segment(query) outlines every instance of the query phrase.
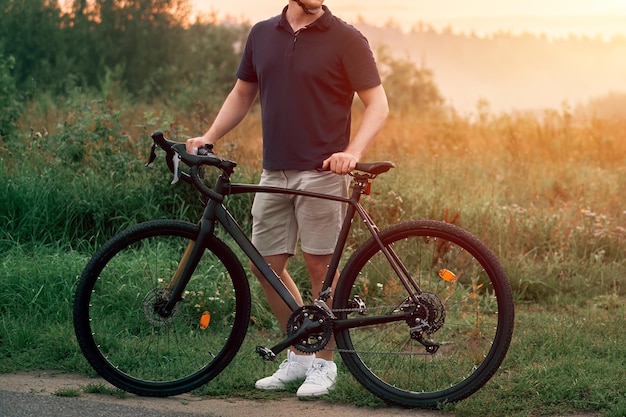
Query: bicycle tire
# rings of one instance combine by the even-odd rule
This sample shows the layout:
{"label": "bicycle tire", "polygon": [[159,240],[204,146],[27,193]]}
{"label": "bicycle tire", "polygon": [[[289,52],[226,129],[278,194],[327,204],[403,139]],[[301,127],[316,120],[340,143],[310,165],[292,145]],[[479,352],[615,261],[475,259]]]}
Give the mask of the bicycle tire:
{"label": "bicycle tire", "polygon": [[120,389],[142,396],[170,396],[190,391],[208,382],[220,373],[231,361],[241,346],[247,331],[251,305],[249,285],[242,265],[230,248],[215,236],[207,239],[205,251],[183,294],[184,298],[176,306],[172,315],[164,319],[157,313],[155,306],[160,295],[173,275],[188,243],[199,235],[199,226],[187,222],[175,220],[155,220],[133,226],[110,239],[94,254],[82,273],[76,289],[73,310],[74,327],[78,343],[89,364],[105,379]]}
{"label": "bicycle tire", "polygon": [[[440,327],[426,338],[440,345],[436,353],[429,353],[421,343],[411,338],[409,322],[402,320],[384,324],[335,330],[337,348],[347,368],[360,384],[377,396],[389,403],[406,407],[432,407],[442,403],[462,400],[480,389],[495,373],[504,359],[511,341],[514,324],[514,307],[511,286],[504,270],[490,249],[470,233],[454,225],[438,221],[420,220],[401,223],[383,230],[379,235],[383,245],[393,248],[424,294],[424,305],[430,305],[429,313],[416,313],[428,316]],[[395,314],[409,294],[384,256],[373,237],[358,247],[346,264],[337,286],[333,308],[339,319],[351,318],[357,311],[367,315]],[[358,294],[364,303],[358,308],[353,299]]]}

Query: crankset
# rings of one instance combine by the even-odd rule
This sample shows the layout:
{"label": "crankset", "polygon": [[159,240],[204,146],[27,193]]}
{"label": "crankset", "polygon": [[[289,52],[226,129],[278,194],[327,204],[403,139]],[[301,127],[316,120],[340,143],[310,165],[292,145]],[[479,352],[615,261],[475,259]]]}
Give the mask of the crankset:
{"label": "crankset", "polygon": [[324,348],[328,343],[332,336],[332,322],[333,316],[329,309],[323,307],[326,305],[323,302],[318,304],[303,306],[293,312],[287,323],[287,338],[271,348],[261,346],[257,346],[256,352],[266,360],[274,361],[277,354],[290,346],[294,346],[299,351],[306,353],[314,353]]}
{"label": "crankset", "polygon": [[328,343],[332,335],[332,323],[327,311],[322,308],[315,305],[304,306],[294,312],[291,316],[287,324],[287,338],[302,335],[293,346],[298,350],[304,353],[312,353],[322,350]]}

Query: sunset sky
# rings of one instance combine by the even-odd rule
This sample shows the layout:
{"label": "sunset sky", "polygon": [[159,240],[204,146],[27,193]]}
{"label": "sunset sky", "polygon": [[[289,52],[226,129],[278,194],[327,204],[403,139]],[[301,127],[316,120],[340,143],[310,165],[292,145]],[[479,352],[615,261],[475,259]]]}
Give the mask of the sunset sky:
{"label": "sunset sky", "polygon": [[[562,44],[559,49],[552,50],[550,57],[533,53],[534,44],[523,46],[517,43],[518,52],[515,59],[501,51],[500,55],[518,64],[510,65],[497,61],[499,55],[487,52],[489,44],[473,44],[473,52],[482,51],[482,57],[491,61],[463,60],[465,55],[453,56],[439,53],[436,46],[425,44],[408,46],[396,41],[406,55],[434,70],[435,80],[443,95],[457,110],[471,112],[479,99],[486,99],[494,110],[557,108],[565,101],[574,105],[613,91],[626,92],[626,81],[623,76],[626,66],[626,57],[617,45],[584,52],[593,56],[589,59],[580,56],[580,51]],[[350,23],[357,24],[361,19],[370,24],[383,26],[392,21],[407,32],[420,21],[440,31],[448,26],[454,33],[484,36],[487,40],[497,32],[544,34],[550,39],[569,39],[569,35],[583,35],[610,41],[617,35],[626,38],[626,0],[371,0],[328,0],[324,3],[338,16]],[[253,23],[279,13],[289,0],[191,0],[198,12],[215,14],[218,21],[228,19]]]}
{"label": "sunset sky", "polygon": [[[324,3],[337,15],[348,21],[356,21],[360,15],[367,22],[382,25],[391,19],[407,30],[420,20],[439,28],[449,25],[455,30],[487,33],[499,30],[545,32],[549,34],[576,33],[599,34],[605,36],[616,34],[626,35],[626,0],[434,0],[329,0]],[[278,13],[288,0],[191,0],[199,12],[216,12],[219,18],[229,16],[254,22]]]}

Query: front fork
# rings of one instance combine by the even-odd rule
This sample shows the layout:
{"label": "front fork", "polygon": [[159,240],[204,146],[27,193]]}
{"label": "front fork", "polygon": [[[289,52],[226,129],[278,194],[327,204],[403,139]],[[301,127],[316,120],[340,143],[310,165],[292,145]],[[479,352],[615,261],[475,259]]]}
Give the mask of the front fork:
{"label": "front fork", "polygon": [[210,205],[215,204],[210,200],[205,212],[205,215],[200,222],[200,232],[196,241],[190,241],[185,250],[178,265],[176,270],[167,286],[165,294],[166,300],[156,308],[156,313],[163,317],[169,317],[172,313],[177,303],[183,299],[182,295],[206,248],[205,236],[212,236],[215,226],[215,220],[208,220],[207,213],[211,210]]}
{"label": "front fork", "polygon": [[172,294],[178,283],[182,274],[184,268],[187,264],[190,257],[196,241],[190,241],[186,248],[175,272],[166,289],[166,294]]}

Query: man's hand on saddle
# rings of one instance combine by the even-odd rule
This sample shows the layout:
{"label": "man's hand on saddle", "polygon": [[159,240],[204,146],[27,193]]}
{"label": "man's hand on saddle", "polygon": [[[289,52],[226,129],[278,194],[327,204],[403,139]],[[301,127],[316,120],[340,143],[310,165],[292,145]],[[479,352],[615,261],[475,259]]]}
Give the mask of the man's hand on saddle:
{"label": "man's hand on saddle", "polygon": [[327,169],[337,174],[342,175],[348,174],[350,172],[355,168],[356,164],[360,159],[356,156],[347,152],[338,152],[333,154],[323,162],[322,168]]}

